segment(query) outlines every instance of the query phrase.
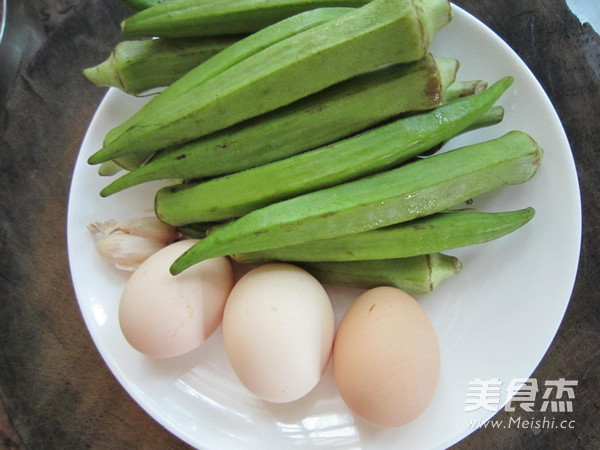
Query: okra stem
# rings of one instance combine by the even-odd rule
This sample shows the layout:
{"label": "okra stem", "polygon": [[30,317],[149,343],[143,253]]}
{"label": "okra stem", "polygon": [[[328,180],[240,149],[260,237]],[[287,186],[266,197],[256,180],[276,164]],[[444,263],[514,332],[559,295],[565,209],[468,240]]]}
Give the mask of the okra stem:
{"label": "okra stem", "polygon": [[447,101],[447,92],[451,85],[455,83],[457,74],[459,69],[460,63],[458,59],[452,58],[436,58],[436,62],[440,73],[440,80],[442,97],[439,101]]}
{"label": "okra stem", "polygon": [[339,286],[368,289],[380,286],[393,286],[412,294],[426,294],[431,292],[443,281],[459,273],[462,268],[462,263],[458,258],[439,253],[406,258],[379,260],[337,262],[297,263],[321,282]]}
{"label": "okra stem", "polygon": [[446,102],[450,101],[467,96],[483,92],[487,87],[487,82],[480,80],[475,80],[471,81],[458,81],[454,82],[450,85],[446,91]]}

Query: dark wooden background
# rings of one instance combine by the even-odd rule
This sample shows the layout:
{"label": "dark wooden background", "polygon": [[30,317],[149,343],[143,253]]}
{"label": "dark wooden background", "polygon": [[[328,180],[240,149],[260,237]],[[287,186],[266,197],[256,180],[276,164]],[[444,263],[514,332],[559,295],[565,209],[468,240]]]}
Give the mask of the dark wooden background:
{"label": "dark wooden background", "polygon": [[[117,0],[15,0],[23,4],[33,31],[26,44],[22,66],[0,104],[0,389],[0,447],[41,449],[120,448],[183,448],[187,447],[161,427],[133,402],[109,372],[97,352],[81,319],[70,281],[65,236],[66,208],[71,175],[80,142],[105,91],[92,86],[81,76],[81,70],[103,59],[119,39],[118,22],[131,12]],[[600,448],[599,428],[600,340],[600,302],[595,284],[600,276],[599,246],[600,138],[600,37],[587,25],[581,25],[562,0],[462,0],[455,2],[479,18],[506,40],[531,68],[551,98],[566,129],[578,169],[584,209],[584,229],[579,273],[568,312],[551,348],[533,375],[539,379],[571,378],[580,381],[571,419],[577,422],[573,430],[486,429],[478,431],[455,447],[461,449],[497,449]],[[509,414],[501,412],[497,418],[508,420]]]}

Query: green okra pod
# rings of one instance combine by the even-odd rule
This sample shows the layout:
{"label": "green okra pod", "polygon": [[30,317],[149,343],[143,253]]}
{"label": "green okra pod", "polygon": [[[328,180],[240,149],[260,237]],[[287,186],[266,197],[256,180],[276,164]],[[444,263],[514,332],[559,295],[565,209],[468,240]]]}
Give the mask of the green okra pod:
{"label": "green okra pod", "polygon": [[[153,99],[139,111],[123,123],[111,130],[105,137],[104,145],[108,145],[126,130],[133,126],[147,116],[153,117],[160,113],[171,105],[176,105],[180,97],[197,88],[204,83],[251,56],[276,43],[345,14],[352,10],[344,8],[329,8],[307,12],[284,20],[265,29],[244,38],[228,47],[177,80]],[[141,159],[138,155],[132,157],[135,167],[148,158],[149,155],[142,154]],[[129,169],[129,164],[125,160],[130,157],[119,160],[120,164]]]}
{"label": "green okra pod", "polygon": [[[291,103],[340,82],[387,64],[415,61],[426,55],[433,35],[450,20],[451,9],[448,0],[423,0],[417,8],[412,0],[376,0],[330,21],[283,40],[247,58],[176,99],[174,103],[153,114],[148,114],[89,158],[91,165],[131,153],[152,153],[162,148],[182,144]],[[181,79],[194,76],[193,70]]]}
{"label": "green okra pod", "polygon": [[250,34],[291,16],[313,9],[328,7],[359,7],[365,5],[369,0],[220,0],[173,0],[168,2],[146,9],[125,19],[122,23],[122,31],[125,36],[138,37],[158,36],[163,37],[190,37],[235,34]]}
{"label": "green okra pod", "polygon": [[220,36],[219,37],[192,39],[152,39],[132,41],[124,41],[117,44],[109,58],[98,65],[84,70],[84,74],[90,81],[98,86],[115,87],[129,94],[138,95],[153,89],[168,86],[180,78],[189,71],[239,40],[240,36]]}
{"label": "green okra pod", "polygon": [[439,253],[406,258],[360,261],[299,263],[299,265],[316,277],[320,282],[340,286],[356,288],[369,289],[380,286],[390,286],[398,288],[411,294],[429,294],[437,287],[439,283],[459,273],[462,268],[461,262],[458,258]]}
{"label": "green okra pod", "polygon": [[437,213],[457,205],[476,196],[508,184],[518,184],[529,180],[536,172],[542,157],[542,150],[530,136],[520,131],[512,131],[499,138],[424,158],[392,170],[295,197],[255,210],[215,230],[180,256],[170,267],[171,273],[177,274],[198,262],[212,257],[272,249],[376,229]]}
{"label": "green okra pod", "polygon": [[[495,105],[481,115],[467,130],[472,130],[496,124],[502,121],[504,110],[501,106]],[[182,233],[195,238],[204,238],[208,232],[217,227],[224,225],[224,222],[198,222],[178,227],[178,228]]]}
{"label": "green okra pod", "polygon": [[244,215],[254,210],[291,197],[354,179],[396,166],[424,152],[456,135],[469,126],[484,112],[494,104],[512,83],[512,77],[504,77],[483,93],[460,99],[427,112],[399,119],[391,123],[377,127],[356,136],[307,152],[268,164],[196,184],[185,184],[166,187],[157,192],[155,204],[156,215],[164,222],[176,226],[197,222],[217,221]]}
{"label": "green okra pod", "polygon": [[[455,82],[456,74],[459,67],[458,60],[450,58],[434,58],[429,55],[414,63],[393,65],[354,78],[258,118],[210,135],[179,148],[170,149],[160,152],[147,165],[148,155],[133,154],[109,162],[112,170],[98,169],[102,175],[113,175],[123,168],[133,171],[116,180],[102,192],[101,196],[107,196],[126,188],[149,181],[160,179],[189,179],[211,177],[244,170],[274,161],[343,138],[367,128],[395,115],[429,109],[439,105],[441,100],[448,102],[467,95],[481,92],[481,86],[487,86],[486,82]],[[484,113],[465,132],[499,123],[503,117],[501,106],[494,106]]]}
{"label": "green okra pod", "polygon": [[523,226],[533,218],[535,212],[532,207],[519,210],[506,212],[493,212],[456,211],[440,213],[403,223],[360,233],[259,252],[235,255],[235,259],[240,262],[252,262],[276,260],[285,261],[347,261],[402,258],[440,252],[487,242],[508,234]]}
{"label": "green okra pod", "polygon": [[454,79],[457,64],[451,60],[436,60],[430,55],[414,63],[393,65],[357,77],[329,88],[285,107],[193,142],[177,149],[158,154],[151,161],[115,180],[100,193],[103,197],[137,184],[158,179],[189,179],[211,177],[236,172],[258,166],[327,144],[356,133],[403,113],[431,109],[439,105],[444,93],[443,79]]}

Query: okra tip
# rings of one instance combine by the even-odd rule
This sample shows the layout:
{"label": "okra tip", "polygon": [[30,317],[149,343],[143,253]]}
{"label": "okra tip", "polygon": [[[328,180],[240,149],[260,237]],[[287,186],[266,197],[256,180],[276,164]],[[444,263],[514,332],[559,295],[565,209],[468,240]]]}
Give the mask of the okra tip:
{"label": "okra tip", "polygon": [[109,146],[105,146],[100,149],[90,156],[87,161],[89,165],[94,165],[101,164],[110,160],[119,155],[114,155],[113,149],[108,147]]}
{"label": "okra tip", "polygon": [[118,189],[114,188],[113,184],[111,183],[100,191],[99,195],[104,198],[108,197],[123,189]]}
{"label": "okra tip", "polygon": [[502,92],[504,92],[512,85],[514,81],[514,77],[512,76],[504,76],[490,86],[489,88],[485,89],[486,90],[494,89],[498,89]]}
{"label": "okra tip", "polygon": [[[123,190],[136,184],[128,181],[133,177],[135,181],[135,177],[131,175],[134,172],[126,172],[125,174],[114,180],[100,191],[100,197],[108,197]],[[123,168],[117,165],[119,164],[113,163],[121,169]],[[103,163],[101,167],[106,164],[108,163]]]}
{"label": "okra tip", "polygon": [[[112,176],[124,169],[115,162],[111,160],[106,162],[102,163],[98,169],[98,174],[101,176]],[[105,195],[100,194],[103,196]]]}
{"label": "okra tip", "polygon": [[[178,275],[184,271],[188,268],[204,260],[210,258],[198,254],[202,253],[202,249],[198,247],[205,240],[201,240],[188,249],[184,252],[173,262],[169,268],[169,272],[174,276]],[[222,254],[217,256],[223,256]]]}
{"label": "okra tip", "polygon": [[534,217],[535,213],[535,209],[532,207],[527,207],[520,210],[520,211],[523,217],[523,224],[524,224],[528,222]]}
{"label": "okra tip", "polygon": [[99,87],[117,87],[121,89],[123,88],[122,82],[120,80],[113,64],[112,56],[101,63],[95,66],[84,69],[83,73],[90,82]]}
{"label": "okra tip", "polygon": [[175,276],[179,274],[192,265],[187,262],[188,257],[187,259],[186,257],[187,251],[181,255],[173,262],[169,268],[169,271],[171,275]]}
{"label": "okra tip", "polygon": [[97,152],[88,157],[87,163],[90,165],[95,165],[103,163],[111,159],[108,159],[110,158],[104,159],[99,156],[98,157],[98,152]]}
{"label": "okra tip", "polygon": [[531,221],[535,215],[536,211],[533,207],[527,207],[513,212],[518,215],[519,220],[515,220],[513,229],[508,232],[514,231],[522,227]]}
{"label": "okra tip", "polygon": [[497,81],[497,83],[501,83],[507,87],[505,88],[507,88],[512,85],[514,81],[514,77],[512,76],[504,76],[504,77]]}

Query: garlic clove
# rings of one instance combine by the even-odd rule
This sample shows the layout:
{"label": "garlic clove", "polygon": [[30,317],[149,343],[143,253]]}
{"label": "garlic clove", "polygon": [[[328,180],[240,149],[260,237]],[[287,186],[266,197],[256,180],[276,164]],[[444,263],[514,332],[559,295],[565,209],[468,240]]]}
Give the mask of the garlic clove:
{"label": "garlic clove", "polygon": [[97,241],[96,245],[96,249],[101,256],[113,262],[116,267],[122,270],[133,271],[145,260],[154,253],[167,245],[167,243],[134,235],[121,232],[114,232]]}
{"label": "garlic clove", "polygon": [[162,222],[157,217],[142,217],[119,222],[116,227],[116,230],[134,235],[164,242],[172,242],[180,237],[180,233],[173,227]]}

